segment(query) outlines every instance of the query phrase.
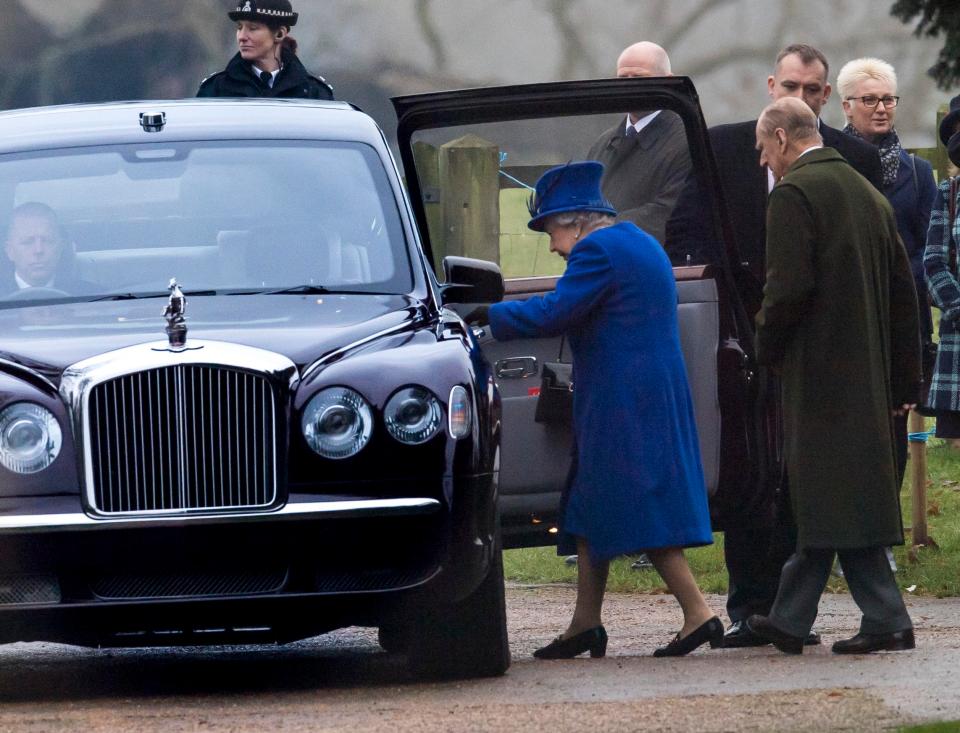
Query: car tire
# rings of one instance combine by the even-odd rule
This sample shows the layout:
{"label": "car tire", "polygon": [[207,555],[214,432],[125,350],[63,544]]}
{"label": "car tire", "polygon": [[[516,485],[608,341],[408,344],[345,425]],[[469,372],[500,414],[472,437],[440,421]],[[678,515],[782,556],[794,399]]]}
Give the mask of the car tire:
{"label": "car tire", "polygon": [[411,671],[418,677],[434,679],[448,679],[498,676],[503,674],[511,663],[507,631],[502,554],[498,544],[494,559],[486,576],[472,593],[458,603],[427,610],[407,635],[389,630],[385,639],[390,647],[395,642],[406,651]]}
{"label": "car tire", "polygon": [[411,632],[406,626],[395,624],[383,624],[378,629],[378,642],[382,649],[391,654],[406,654],[410,647]]}

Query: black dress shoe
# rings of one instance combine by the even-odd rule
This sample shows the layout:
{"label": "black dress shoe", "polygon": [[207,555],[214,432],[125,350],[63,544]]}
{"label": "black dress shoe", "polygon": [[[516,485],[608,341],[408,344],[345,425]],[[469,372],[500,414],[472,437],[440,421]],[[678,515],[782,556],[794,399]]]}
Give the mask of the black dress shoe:
{"label": "black dress shoe", "polygon": [[713,617],[682,639],[679,634],[666,646],[655,650],[653,656],[657,657],[680,656],[686,655],[705,643],[709,642],[712,649],[722,647],[724,636],[723,624],[718,617]]}
{"label": "black dress shoe", "polygon": [[[724,635],[724,648],[739,648],[763,646],[772,643],[752,633],[743,619],[734,623],[729,627]],[[804,646],[812,646],[821,644],[821,638],[818,632],[811,631],[804,640]]]}
{"label": "black dress shoe", "polygon": [[602,625],[601,625],[567,638],[558,637],[552,642],[546,646],[536,650],[533,655],[539,659],[567,659],[575,657],[584,652],[589,651],[591,657],[598,658],[605,656],[608,639],[607,633]]}
{"label": "black dress shoe", "polygon": [[867,634],[862,632],[849,639],[838,641],[833,644],[832,651],[838,654],[861,654],[879,651],[897,651],[915,649],[915,637],[912,629],[884,634]]}
{"label": "black dress shoe", "polygon": [[723,640],[723,646],[726,648],[740,648],[762,646],[769,644],[767,640],[761,638],[752,632],[747,626],[745,620],[741,620],[733,623],[725,633]]}
{"label": "black dress shoe", "polygon": [[789,654],[802,654],[805,638],[792,635],[781,630],[772,624],[766,616],[752,615],[747,620],[747,626],[754,634],[771,643],[782,652]]}

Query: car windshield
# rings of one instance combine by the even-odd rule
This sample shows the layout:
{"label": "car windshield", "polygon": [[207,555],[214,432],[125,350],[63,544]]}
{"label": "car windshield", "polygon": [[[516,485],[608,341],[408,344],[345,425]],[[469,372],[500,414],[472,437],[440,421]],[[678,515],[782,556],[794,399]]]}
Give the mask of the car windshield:
{"label": "car windshield", "polygon": [[0,259],[0,308],[44,300],[150,297],[164,294],[172,277],[189,293],[310,292],[314,290],[404,293],[412,288],[411,264],[393,191],[379,155],[370,147],[359,143],[260,141],[109,146],[3,156],[0,160],[0,228],[5,253]]}

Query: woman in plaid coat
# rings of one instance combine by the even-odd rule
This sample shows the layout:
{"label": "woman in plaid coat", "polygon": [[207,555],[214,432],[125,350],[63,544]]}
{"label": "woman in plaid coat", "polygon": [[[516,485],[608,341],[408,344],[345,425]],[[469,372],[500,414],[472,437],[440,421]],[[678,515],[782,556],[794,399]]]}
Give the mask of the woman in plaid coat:
{"label": "woman in plaid coat", "polygon": [[[926,406],[937,413],[936,436],[950,440],[960,439],[960,286],[957,275],[957,254],[960,229],[957,201],[960,190],[954,178],[941,181],[933,206],[924,254],[924,268],[927,285],[934,304],[941,312],[938,351]],[[952,162],[960,168],[960,95],[951,100],[950,111],[940,126],[940,136],[947,148]]]}

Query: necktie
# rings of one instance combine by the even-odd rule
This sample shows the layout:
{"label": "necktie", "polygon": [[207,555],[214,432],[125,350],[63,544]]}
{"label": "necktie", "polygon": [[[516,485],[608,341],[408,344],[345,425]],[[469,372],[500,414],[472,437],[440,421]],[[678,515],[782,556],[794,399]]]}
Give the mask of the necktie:
{"label": "necktie", "polygon": [[635,127],[631,125],[627,128],[626,133],[627,138],[635,138],[640,134]]}
{"label": "necktie", "polygon": [[260,79],[267,87],[272,88],[272,82],[273,76],[271,72],[267,71],[260,71]]}

